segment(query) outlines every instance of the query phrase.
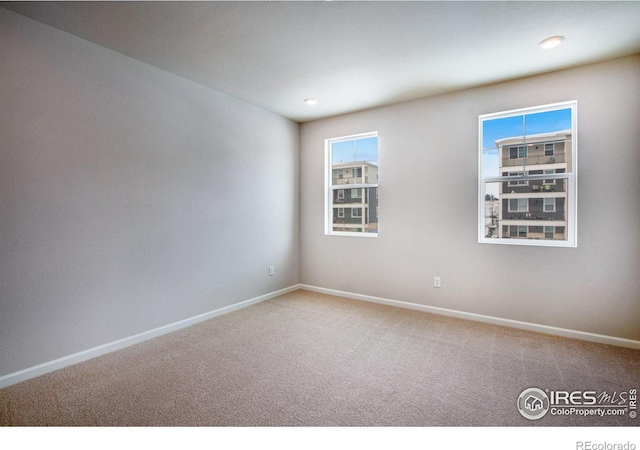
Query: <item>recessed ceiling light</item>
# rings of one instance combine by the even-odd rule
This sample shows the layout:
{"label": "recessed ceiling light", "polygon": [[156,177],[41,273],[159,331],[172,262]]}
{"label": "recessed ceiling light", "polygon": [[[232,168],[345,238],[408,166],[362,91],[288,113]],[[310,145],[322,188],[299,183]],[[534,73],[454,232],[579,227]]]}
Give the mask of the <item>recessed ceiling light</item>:
{"label": "recessed ceiling light", "polygon": [[550,49],[556,47],[562,43],[565,39],[565,37],[563,36],[554,36],[546,39],[545,39],[539,43],[539,46],[544,49]]}
{"label": "recessed ceiling light", "polygon": [[307,98],[303,101],[308,105],[314,105],[318,103],[318,100],[315,98]]}

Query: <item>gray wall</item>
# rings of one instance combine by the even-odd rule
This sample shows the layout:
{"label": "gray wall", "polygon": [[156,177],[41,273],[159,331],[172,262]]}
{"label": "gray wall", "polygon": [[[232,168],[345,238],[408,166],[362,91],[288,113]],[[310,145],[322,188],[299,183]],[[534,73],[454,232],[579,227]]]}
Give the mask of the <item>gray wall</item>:
{"label": "gray wall", "polygon": [[[298,125],[283,118],[0,8],[0,376],[284,288],[299,283]],[[268,277],[268,265],[275,265],[275,277]]]}
{"label": "gray wall", "polygon": [[[640,340],[640,134],[640,55],[577,68],[304,124],[301,128],[301,282],[308,285],[527,322],[630,339]],[[578,248],[548,248],[477,243],[477,179],[478,115],[575,99],[578,103]],[[372,239],[323,235],[323,139],[372,131],[379,131],[379,237]],[[432,288],[434,275],[442,276],[442,289]]]}

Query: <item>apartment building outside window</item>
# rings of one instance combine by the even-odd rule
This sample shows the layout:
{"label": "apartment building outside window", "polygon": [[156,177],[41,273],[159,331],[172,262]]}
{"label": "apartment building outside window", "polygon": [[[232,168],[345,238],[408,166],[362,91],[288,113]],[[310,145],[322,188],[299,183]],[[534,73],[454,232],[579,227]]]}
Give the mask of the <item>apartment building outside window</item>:
{"label": "apartment building outside window", "polygon": [[479,119],[479,203],[478,238],[480,243],[492,243],[575,247],[577,243],[577,152],[576,101],[483,115]]}
{"label": "apartment building outside window", "polygon": [[376,237],[378,232],[378,136],[376,132],[362,134],[330,139],[325,140],[325,234],[331,235]]}

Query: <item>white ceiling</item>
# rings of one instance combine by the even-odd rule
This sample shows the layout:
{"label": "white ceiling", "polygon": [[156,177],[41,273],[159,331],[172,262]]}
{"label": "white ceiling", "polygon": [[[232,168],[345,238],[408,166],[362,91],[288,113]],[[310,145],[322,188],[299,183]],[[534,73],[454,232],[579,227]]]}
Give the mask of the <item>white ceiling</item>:
{"label": "white ceiling", "polygon": [[[270,2],[3,2],[1,6],[149,64],[301,122],[500,81],[546,72],[640,52],[640,2],[594,2],[590,1],[548,2],[472,2],[452,1],[430,2],[340,2],[336,1]],[[542,50],[537,44],[545,38],[557,34],[567,36],[564,44],[554,50]],[[320,103],[312,107],[302,103],[306,97],[317,97]]]}

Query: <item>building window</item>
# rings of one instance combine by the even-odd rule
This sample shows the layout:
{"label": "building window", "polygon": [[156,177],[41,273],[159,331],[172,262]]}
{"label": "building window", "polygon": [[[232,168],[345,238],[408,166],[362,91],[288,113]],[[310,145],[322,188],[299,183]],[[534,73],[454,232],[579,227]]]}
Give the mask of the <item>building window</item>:
{"label": "building window", "polygon": [[[528,181],[520,179],[513,181],[509,181],[509,185],[528,185]],[[522,172],[510,172],[508,175],[512,177],[521,177],[525,174]]]}
{"label": "building window", "polygon": [[[556,184],[554,179],[545,179],[543,183],[546,185],[552,185]],[[547,174],[553,174],[557,172],[553,169],[549,170],[544,170],[544,173]]]}
{"label": "building window", "polygon": [[528,234],[527,231],[527,226],[514,226],[512,225],[505,228],[508,230],[508,235],[513,238],[526,238]]}
{"label": "building window", "polygon": [[556,199],[554,198],[544,198],[544,211],[547,212],[555,212],[556,210]]}
{"label": "building window", "polygon": [[517,199],[510,199],[509,202],[509,211],[512,212],[527,212],[528,210],[528,199],[526,198],[519,198]]}
{"label": "building window", "polygon": [[[377,236],[378,230],[377,210],[378,204],[377,188],[378,184],[378,137],[377,132],[361,134],[325,140],[325,234],[330,235],[355,236]],[[337,208],[335,203],[339,201],[341,205],[347,206],[347,214]]]}
{"label": "building window", "polygon": [[544,155],[547,156],[553,156],[554,154],[554,144],[552,143],[545,143],[544,146]]}
{"label": "building window", "polygon": [[526,147],[524,146],[516,146],[514,147],[510,147],[509,150],[509,158],[512,159],[517,159],[526,158]]}
{"label": "building window", "polygon": [[553,239],[554,237],[554,228],[556,227],[550,226],[545,226],[544,229],[545,235],[545,239]]}
{"label": "building window", "polygon": [[482,243],[488,243],[576,247],[577,243],[576,199],[577,195],[577,101],[482,115],[479,120],[478,240]]}
{"label": "building window", "polygon": [[344,208],[338,208],[337,215],[338,218],[344,218]]}
{"label": "building window", "polygon": [[526,238],[527,236],[527,226],[518,226],[518,237]]}

